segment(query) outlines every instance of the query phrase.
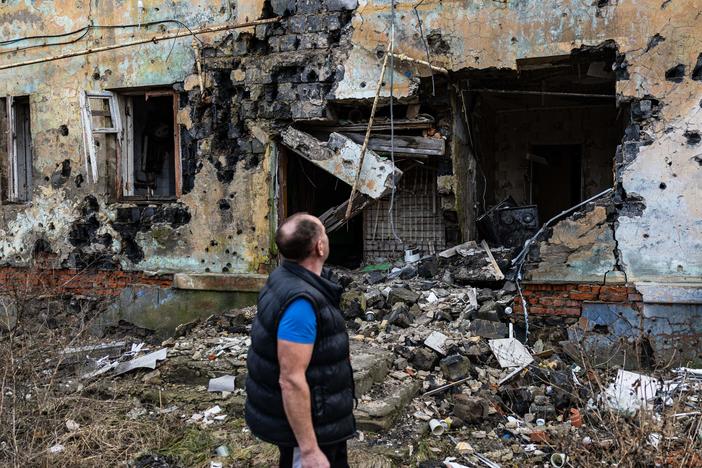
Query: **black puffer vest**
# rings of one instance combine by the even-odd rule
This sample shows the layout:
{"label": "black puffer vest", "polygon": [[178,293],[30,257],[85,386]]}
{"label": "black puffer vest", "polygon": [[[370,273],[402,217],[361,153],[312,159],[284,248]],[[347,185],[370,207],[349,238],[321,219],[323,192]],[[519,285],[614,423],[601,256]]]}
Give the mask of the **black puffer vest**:
{"label": "black puffer vest", "polygon": [[297,446],[296,439],[285,414],[279,382],[279,365],[277,357],[277,333],[281,312],[296,298],[305,297],[313,303],[317,317],[317,335],[310,363],[306,372],[307,381],[310,387],[313,425],[319,445],[329,445],[349,439],[355,434],[356,430],[353,414],[354,394],[353,376],[349,358],[349,341],[343,317],[339,309],[339,303],[342,287],[330,280],[326,270],[321,277],[292,262],[284,261],[269,277],[259,296],[257,314],[251,330],[251,344],[247,357],[248,377],[246,383],[247,399],[245,409],[246,421],[253,434],[265,441],[281,446]]}

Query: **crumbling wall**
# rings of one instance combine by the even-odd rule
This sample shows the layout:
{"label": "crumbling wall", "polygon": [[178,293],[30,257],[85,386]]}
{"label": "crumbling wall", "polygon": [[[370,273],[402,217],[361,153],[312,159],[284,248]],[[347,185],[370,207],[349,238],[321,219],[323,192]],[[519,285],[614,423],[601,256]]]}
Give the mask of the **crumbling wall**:
{"label": "crumbling wall", "polygon": [[[51,47],[22,48],[37,44],[37,40],[7,45],[0,51],[0,67],[85,49],[149,38],[159,34],[207,26],[234,25],[263,18],[282,17],[279,23],[160,41],[22,67],[0,70],[0,95],[30,95],[34,147],[34,191],[31,204],[1,206],[0,263],[24,268],[33,262],[36,244],[53,259],[46,267],[171,272],[233,272],[266,271],[270,264],[271,230],[274,226],[275,200],[271,191],[276,152],[270,135],[296,118],[318,118],[326,116],[325,96],[343,72],[336,50],[355,3],[340,1],[271,1],[223,2],[202,0],[194,2],[171,1],[168,6],[146,0],[140,9],[136,3],[117,8],[109,2],[64,5],[15,3],[3,6],[2,37],[7,38],[63,33],[87,25],[137,25],[124,28],[94,28],[85,31],[84,39]],[[97,183],[90,182],[85,169],[78,94],[85,90],[108,90],[162,86],[178,92],[180,103],[176,117],[181,126],[183,196],[174,202],[138,203],[115,199],[115,160],[98,160],[100,175]],[[195,44],[201,53],[202,78],[197,75]]]}
{"label": "crumbling wall", "polygon": [[[596,249],[605,255],[599,261],[582,263],[579,270],[567,266],[553,269],[553,276],[541,278],[558,281],[563,268],[570,268],[574,280],[585,281],[599,276],[605,263],[611,263],[613,254],[617,259],[617,272],[620,268],[629,280],[699,281],[701,274],[699,249],[702,237],[698,199],[700,170],[699,156],[700,104],[702,96],[698,58],[702,50],[702,30],[695,26],[700,4],[695,1],[628,0],[584,3],[575,1],[503,2],[484,0],[473,2],[445,2],[430,0],[419,4],[399,2],[395,9],[396,44],[399,52],[418,60],[425,60],[454,72],[465,69],[516,68],[516,59],[562,55],[585,46],[596,46],[612,41],[618,52],[614,67],[617,78],[617,92],[622,100],[631,101],[635,124],[628,131],[615,181],[618,191],[614,200],[617,212],[612,215],[613,230],[602,237],[603,243]],[[378,45],[389,43],[391,15],[390,0],[368,0],[360,5],[353,18],[352,50],[345,64],[348,71],[333,92],[340,99],[368,96],[368,87],[360,91],[362,83],[373,82],[379,61],[375,51]],[[429,67],[405,61],[398,64],[394,92],[395,96],[410,96],[416,92],[419,76],[429,76]],[[432,39],[425,42],[420,34],[420,21],[422,30]],[[386,86],[382,94],[390,94]]]}

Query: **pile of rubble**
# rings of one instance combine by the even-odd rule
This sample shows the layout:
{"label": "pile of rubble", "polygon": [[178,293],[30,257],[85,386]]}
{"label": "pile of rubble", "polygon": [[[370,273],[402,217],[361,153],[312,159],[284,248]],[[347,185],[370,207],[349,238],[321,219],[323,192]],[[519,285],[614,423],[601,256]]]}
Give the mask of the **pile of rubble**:
{"label": "pile of rubble", "polygon": [[[702,370],[679,369],[667,379],[613,368],[605,369],[590,366],[586,355],[576,362],[559,347],[558,340],[522,340],[524,331],[510,309],[517,293],[515,283],[504,279],[511,251],[468,243],[430,257],[391,264],[373,265],[357,271],[337,270],[337,276],[345,288],[341,303],[351,337],[359,437],[350,443],[351,453],[373,453],[393,464],[418,464],[422,466],[476,466],[525,465],[582,466],[605,461],[615,463],[624,458],[646,464],[699,466],[702,441]],[[66,352],[82,358],[65,361],[81,364],[73,386],[109,387],[110,394],[135,401],[128,418],[150,418],[167,411],[186,425],[218,428],[242,417],[250,327],[256,310],[251,307],[180,326],[174,337],[150,347],[125,341],[75,348]],[[232,464],[227,446],[212,454],[212,463]]]}

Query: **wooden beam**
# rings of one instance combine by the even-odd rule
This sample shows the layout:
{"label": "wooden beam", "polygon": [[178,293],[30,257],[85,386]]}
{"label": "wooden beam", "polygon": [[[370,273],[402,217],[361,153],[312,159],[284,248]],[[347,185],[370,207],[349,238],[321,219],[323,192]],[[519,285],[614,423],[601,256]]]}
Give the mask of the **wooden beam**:
{"label": "wooden beam", "polygon": [[[394,152],[397,154],[420,155],[441,156],[445,154],[445,141],[443,138],[439,139],[402,135],[395,135],[394,140]],[[376,135],[370,138],[369,147],[372,151],[390,153],[392,145],[391,138],[386,135]],[[342,133],[356,143],[361,143],[364,137],[362,134],[356,133]]]}

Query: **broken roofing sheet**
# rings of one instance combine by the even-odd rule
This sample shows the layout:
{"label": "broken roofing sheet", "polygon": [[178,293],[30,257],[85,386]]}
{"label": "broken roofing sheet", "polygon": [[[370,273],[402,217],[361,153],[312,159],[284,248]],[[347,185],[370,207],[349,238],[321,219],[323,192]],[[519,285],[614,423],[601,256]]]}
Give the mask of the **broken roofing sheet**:
{"label": "broken roofing sheet", "polygon": [[[361,154],[361,146],[349,138],[338,133],[331,133],[327,142],[323,142],[309,134],[293,128],[289,127],[282,132],[283,143],[296,153],[348,184],[353,185],[358,169],[358,164]],[[368,149],[364,158],[357,191],[374,199],[380,198],[389,192],[392,188],[393,182],[398,180],[403,174],[388,160],[382,158],[376,153]]]}

